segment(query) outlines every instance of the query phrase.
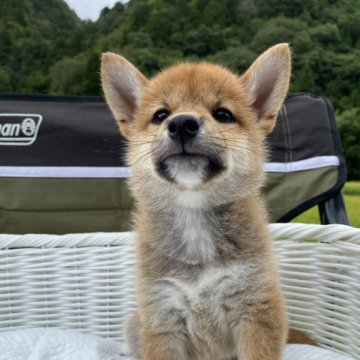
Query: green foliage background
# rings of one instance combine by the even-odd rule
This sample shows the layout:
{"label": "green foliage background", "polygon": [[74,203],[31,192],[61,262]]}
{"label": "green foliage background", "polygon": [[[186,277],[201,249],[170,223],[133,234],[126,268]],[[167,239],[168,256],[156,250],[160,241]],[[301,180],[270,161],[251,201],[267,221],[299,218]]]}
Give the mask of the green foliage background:
{"label": "green foliage background", "polygon": [[291,90],[325,95],[330,98],[336,110],[347,158],[350,180],[360,178],[360,11],[360,0],[131,0],[125,4],[119,2],[112,9],[104,8],[97,22],[81,21],[63,0],[2,0],[0,4],[0,92],[16,92],[87,95],[99,95],[99,58],[103,51],[114,51],[122,54],[135,64],[147,75],[152,75],[164,67],[185,59],[213,61],[224,65],[238,72],[244,71],[260,52],[279,42],[288,42],[292,45],[293,57],[293,74]]}

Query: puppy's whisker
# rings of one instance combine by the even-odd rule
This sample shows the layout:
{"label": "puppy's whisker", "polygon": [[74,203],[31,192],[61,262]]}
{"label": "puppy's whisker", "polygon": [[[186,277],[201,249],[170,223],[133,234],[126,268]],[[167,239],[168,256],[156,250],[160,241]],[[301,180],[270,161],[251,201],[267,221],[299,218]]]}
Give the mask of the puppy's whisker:
{"label": "puppy's whisker", "polygon": [[148,139],[144,138],[146,139],[136,140],[128,140],[129,145],[130,144],[145,143],[152,143],[159,142],[159,138],[158,140],[156,137],[152,137]]}
{"label": "puppy's whisker", "polygon": [[142,180],[142,184],[141,188],[143,188],[149,183],[149,179],[150,181],[152,176],[150,175],[152,174],[147,174],[147,176],[144,176],[138,180]]}
{"label": "puppy's whisker", "polygon": [[133,142],[127,146],[139,146],[143,145],[152,144],[150,145],[156,144],[156,141],[149,141],[145,142],[139,142],[137,143]]}
{"label": "puppy's whisker", "polygon": [[130,167],[131,166],[135,166],[143,164],[143,163],[151,158],[151,156],[155,150],[153,149],[151,150],[143,153],[137,154],[141,156],[142,157],[137,158],[137,160],[133,162],[129,162]]}

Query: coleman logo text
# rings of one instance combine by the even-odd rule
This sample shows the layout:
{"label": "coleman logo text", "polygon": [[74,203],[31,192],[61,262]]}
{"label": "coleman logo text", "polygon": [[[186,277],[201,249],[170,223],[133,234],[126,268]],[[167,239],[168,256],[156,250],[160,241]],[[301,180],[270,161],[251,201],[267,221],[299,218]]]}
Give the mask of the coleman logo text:
{"label": "coleman logo text", "polygon": [[42,121],[42,116],[38,114],[0,114],[0,145],[10,146],[23,145],[30,145],[35,142],[40,125]]}

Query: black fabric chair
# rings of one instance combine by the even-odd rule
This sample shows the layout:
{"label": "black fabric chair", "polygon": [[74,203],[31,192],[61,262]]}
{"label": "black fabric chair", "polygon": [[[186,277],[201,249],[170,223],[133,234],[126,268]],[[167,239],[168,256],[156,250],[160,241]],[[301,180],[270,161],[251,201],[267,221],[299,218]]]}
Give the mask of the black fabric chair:
{"label": "black fabric chair", "polygon": [[322,224],[336,223],[341,224],[349,224],[341,190],[346,180],[346,168],[340,138],[336,126],[334,112],[331,104],[327,98],[303,93],[289,95],[285,101],[279,115],[275,129],[268,137],[270,152],[269,162],[266,166],[268,173],[268,180],[264,192],[268,200],[268,204],[272,221],[281,222],[287,222],[311,207],[318,205]]}
{"label": "black fabric chair", "polygon": [[[2,155],[0,159],[0,233],[51,233],[58,234],[74,232],[113,231],[124,231],[129,229],[129,214],[133,204],[125,183],[128,175],[123,156],[125,143],[109,110],[101,97],[69,97],[1,94],[0,99],[0,143]],[[264,194],[268,204],[271,222],[287,222],[314,205],[319,205],[321,222],[325,224],[332,223],[349,224],[341,192],[346,179],[345,165],[332,107],[327,99],[306,94],[290,94],[284,103],[274,130],[267,139],[269,146],[269,160],[264,167],[268,174]]]}

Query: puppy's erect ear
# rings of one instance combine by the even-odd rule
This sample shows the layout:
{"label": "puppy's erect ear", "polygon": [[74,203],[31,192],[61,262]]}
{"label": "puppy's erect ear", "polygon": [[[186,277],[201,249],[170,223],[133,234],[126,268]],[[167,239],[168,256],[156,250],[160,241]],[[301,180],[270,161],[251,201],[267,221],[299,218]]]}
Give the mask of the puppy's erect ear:
{"label": "puppy's erect ear", "polygon": [[275,125],[276,118],[289,88],[289,84],[291,71],[291,57],[289,45],[284,43],[272,47],[259,56],[241,78],[243,84],[251,106],[261,127],[266,133],[270,133]]}
{"label": "puppy's erect ear", "polygon": [[102,85],[106,100],[114,116],[119,123],[122,134],[126,137],[128,136],[129,125],[134,119],[135,112],[143,93],[143,90],[148,80],[129,62],[123,57],[113,53],[105,53],[102,55],[101,70],[101,75]]}

